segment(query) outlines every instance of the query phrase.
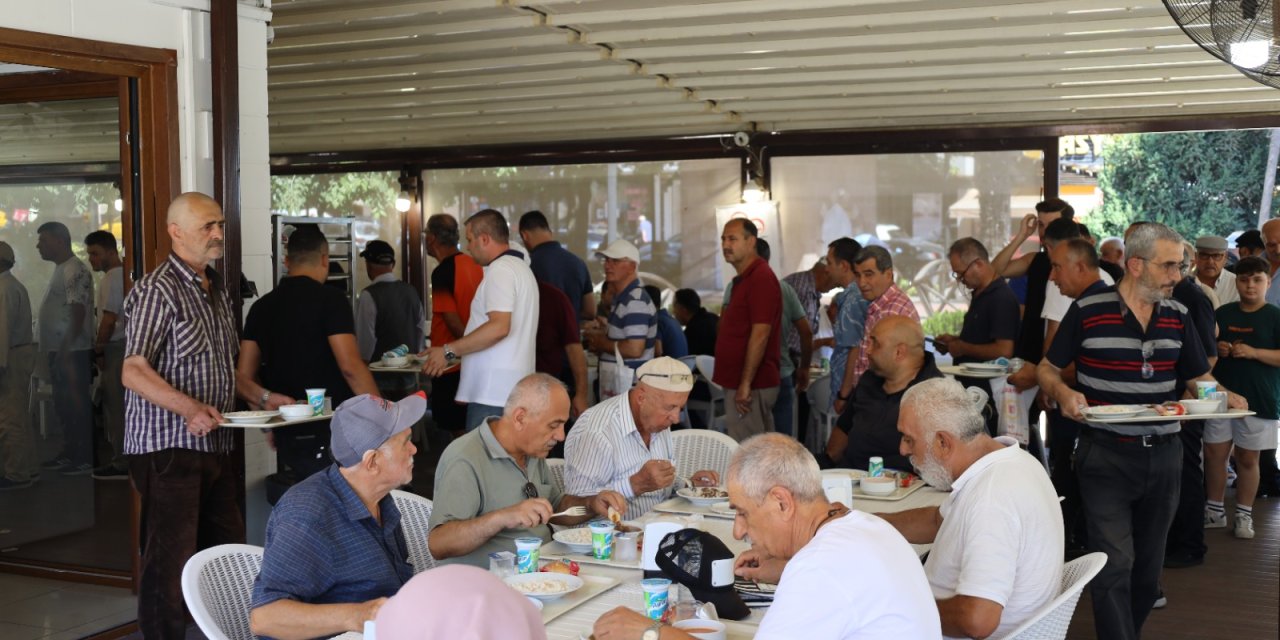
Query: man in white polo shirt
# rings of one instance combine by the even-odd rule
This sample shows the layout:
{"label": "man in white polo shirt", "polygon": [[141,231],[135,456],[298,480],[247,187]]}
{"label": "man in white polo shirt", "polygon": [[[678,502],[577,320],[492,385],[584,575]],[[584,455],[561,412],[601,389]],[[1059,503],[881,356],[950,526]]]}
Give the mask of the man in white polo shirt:
{"label": "man in white polo shirt", "polygon": [[484,267],[484,276],[473,298],[470,315],[463,337],[443,345],[434,345],[428,351],[422,372],[432,376],[440,375],[463,359],[456,401],[468,403],[465,428],[474,429],[487,417],[501,416],[508,396],[518,381],[535,371],[535,351],[539,304],[537,283],[523,253],[512,249],[509,243],[509,226],[501,213],[492,209],[486,209],[472,215],[465,223],[467,250],[476,262]]}
{"label": "man in white polo shirt", "polygon": [[901,450],[932,487],[952,491],[940,507],[926,507],[893,514],[879,514],[914,544],[934,544],[924,566],[937,605],[944,637],[964,638],[1001,636],[1025,621],[1058,594],[1063,566],[1063,526],[1054,489],[1042,465],[1011,441],[988,437],[981,411],[986,397],[950,378],[934,378],[908,389],[902,398],[898,428],[902,435]]}
{"label": "man in white polo shirt", "polygon": [[[621,493],[627,500],[626,519],[635,519],[670,497],[675,488],[676,474],[670,427],[678,422],[695,379],[686,365],[670,357],[661,357],[649,361],[639,368],[637,384],[628,392],[606,400],[584,412],[569,433],[565,442],[565,492],[574,495],[593,495],[607,489]],[[720,479],[715,471],[703,470],[694,474],[690,481],[697,485],[718,485]]]}

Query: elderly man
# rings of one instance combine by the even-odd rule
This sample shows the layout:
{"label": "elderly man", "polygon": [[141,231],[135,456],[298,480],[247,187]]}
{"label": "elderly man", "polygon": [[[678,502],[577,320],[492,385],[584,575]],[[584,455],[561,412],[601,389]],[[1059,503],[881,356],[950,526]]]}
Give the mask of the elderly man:
{"label": "elderly man", "polygon": [[1271,269],[1271,283],[1266,293],[1265,299],[1268,303],[1280,306],[1280,279],[1280,256],[1280,218],[1274,218],[1265,222],[1260,230],[1264,241],[1265,251],[1264,256],[1267,260]]}
{"label": "elderly man", "polygon": [[90,391],[90,369],[94,336],[93,319],[94,285],[91,272],[72,250],[70,233],[64,224],[55,221],[42,224],[38,230],[37,249],[42,259],[55,265],[45,295],[38,312],[39,348],[45,355],[53,391],[54,406],[62,429],[62,452],[41,465],[45,468],[58,471],[63,475],[87,475],[93,471],[93,421]]}
{"label": "elderly man", "polygon": [[[575,506],[586,506],[595,514],[606,515],[610,506],[620,512],[627,509],[626,500],[618,492],[607,490],[585,497],[565,494],[553,481],[545,456],[565,438],[564,426],[569,417],[570,400],[563,384],[547,374],[532,374],[520,380],[511,392],[501,417],[488,417],[478,428],[452,442],[442,455],[435,475],[435,501],[430,520],[429,548],[435,560],[487,567],[489,552],[513,550],[515,538],[534,537],[549,541],[553,513]],[[563,516],[553,519],[556,525],[570,525],[586,521],[591,515],[573,518]]]}
{"label": "elderly man", "polygon": [[618,239],[595,254],[603,261],[605,286],[612,295],[606,323],[602,326],[595,324],[584,325],[587,348],[598,354],[601,362],[611,363],[616,361],[615,348],[622,357],[626,365],[634,369],[654,357],[657,338],[657,301],[651,300],[638,279],[639,250],[627,240]]}
{"label": "elderly man", "polygon": [[[459,232],[457,221],[452,215],[440,213],[428,217],[424,241],[426,252],[438,262],[431,272],[431,290],[430,295],[431,315],[429,336],[432,345],[445,345],[464,336],[469,322],[473,301],[484,275],[482,267],[469,255],[458,250]],[[456,363],[432,378],[429,404],[435,424],[457,436],[463,434],[467,425],[466,404],[455,401],[462,373]]]}
{"label": "elderly man", "polygon": [[940,354],[951,353],[955,363],[979,362],[1012,357],[1019,328],[1019,311],[1017,298],[1002,276],[996,273],[989,260],[987,249],[976,238],[966,237],[954,242],[949,251],[949,259],[954,279],[971,291],[972,299],[964,317],[960,335],[940,334],[934,338]]}
{"label": "elderly man", "polygon": [[1195,242],[1195,277],[1200,283],[1213,290],[1217,299],[1218,306],[1239,301],[1239,295],[1235,283],[1235,274],[1225,269],[1227,261],[1227,240],[1219,236],[1201,236]]}
{"label": "elderly man", "polygon": [[30,487],[35,482],[34,467],[35,448],[27,401],[36,348],[33,337],[31,306],[27,288],[11,273],[17,259],[9,243],[0,241],[0,490],[10,490]]}
{"label": "elderly man", "polygon": [[[941,638],[939,619],[917,554],[890,525],[877,517],[826,501],[816,460],[801,444],[782,434],[764,434],[745,441],[734,455],[727,474],[729,498],[738,515],[733,527],[736,539],[750,538],[753,547],[736,558],[735,573],[750,580],[778,584],[774,599],[755,636],[759,640],[803,637],[827,640],[895,639],[927,640]],[[595,623],[594,636],[602,640],[684,639],[693,637],[678,629],[662,627],[635,611],[620,607],[605,614]],[[650,627],[659,635],[644,635]]]}
{"label": "elderly man", "polygon": [[1097,249],[1099,255],[1100,261],[1112,265],[1123,273],[1121,263],[1123,262],[1124,242],[1122,238],[1113,236],[1105,238]]}
{"label": "elderly man", "polygon": [[[511,390],[522,377],[534,372],[539,296],[536,281],[521,252],[511,249],[509,242],[509,227],[501,213],[490,208],[471,215],[465,225],[468,251],[477,263],[485,267],[484,277],[475,293],[463,338],[429,348],[423,371],[432,376],[443,374],[466,357],[461,373],[456,400],[468,403],[465,429],[473,430],[487,418],[502,414],[503,404]],[[456,425],[443,425],[448,429],[457,429]]]}
{"label": "elderly man", "polygon": [[981,402],[976,402],[958,381],[942,378],[923,382],[904,393],[898,427],[902,435],[901,449],[931,486],[950,492],[942,505],[880,515],[902,533],[911,544],[934,544],[924,567],[937,604],[944,637],[981,638],[1006,635],[1058,595],[1061,583],[1063,530],[1053,487],[1040,464],[1009,438],[992,439],[986,432]]}
{"label": "elderly man", "polygon": [[383,240],[371,240],[359,255],[364,259],[366,275],[372,283],[359,294],[355,316],[356,335],[360,355],[366,362],[378,360],[384,352],[403,344],[416,353],[423,348],[423,307],[421,299],[412,285],[399,280],[395,274],[396,259],[393,247]]}
{"label": "elderly man", "polygon": [[[650,511],[653,507],[672,495],[676,473],[670,427],[678,422],[695,378],[686,365],[670,357],[660,357],[643,364],[638,372],[637,383],[629,392],[606,400],[586,411],[576,422],[565,443],[565,492],[577,495],[592,495],[605,490],[615,491],[627,499],[626,519],[635,519]],[[713,471],[699,471],[690,479],[696,484],[719,485],[719,476]]]}
{"label": "elderly man", "polygon": [[272,511],[267,524],[262,568],[253,586],[250,621],[253,634],[286,640],[326,637],[349,631],[362,631],[364,621],[374,619],[380,606],[414,575],[400,522],[402,517],[389,492],[411,481],[416,448],[411,441],[411,428],[426,411],[426,399],[420,392],[395,403],[367,394],[343,402],[333,414],[330,447],[336,464],[290,488]]}
{"label": "elderly man", "polygon": [[919,323],[902,316],[891,316],[881,321],[872,331],[868,345],[870,366],[853,392],[850,402],[838,420],[828,443],[827,454],[838,468],[867,469],[871,456],[883,457],[886,468],[909,470],[911,465],[905,455],[900,455],[900,438],[897,428],[900,400],[906,390],[922,382],[942,375],[936,366],[933,355],[925,350],[923,332]]}
{"label": "elderly man", "polygon": [[[1118,284],[1073,303],[1037,373],[1042,390],[1056,401],[1065,417],[1084,423],[1076,453],[1076,469],[1086,517],[1090,549],[1108,553],[1108,563],[1090,585],[1099,638],[1136,638],[1156,599],[1166,537],[1178,501],[1182,456],[1178,422],[1123,424],[1088,422],[1083,412],[1090,406],[1117,404],[1158,404],[1176,399],[1176,382],[1212,381],[1204,349],[1184,306],[1170,300],[1181,273],[1183,253],[1181,236],[1162,224],[1150,223],[1133,229],[1126,239],[1125,278]],[[1075,363],[1077,387],[1073,388],[1063,380],[1062,369]],[[1248,405],[1239,395],[1229,393],[1229,406],[1244,409]]]}
{"label": "elderly man", "polygon": [[183,564],[201,548],[244,541],[245,530],[238,497],[242,492],[236,473],[232,431],[217,428],[234,405],[236,355],[238,343],[232,306],[220,275],[210,264],[223,256],[224,218],[218,203],[201,193],[184,193],[171,202],[166,217],[172,252],[166,260],[136,283],[124,302],[128,322],[122,380],[126,389],[125,454],[130,456],[131,480],[141,496],[142,563],[138,602],[139,626],[145,638],[184,638],[186,629],[180,579]]}
{"label": "elderly man", "polygon": [[919,322],[919,316],[913,302],[897,285],[891,254],[885,248],[875,245],[862,248],[856,259],[855,269],[859,289],[864,299],[869,303],[866,314],[864,335],[852,374],[854,385],[869,366],[868,353],[870,333],[881,319],[892,316],[904,316]]}

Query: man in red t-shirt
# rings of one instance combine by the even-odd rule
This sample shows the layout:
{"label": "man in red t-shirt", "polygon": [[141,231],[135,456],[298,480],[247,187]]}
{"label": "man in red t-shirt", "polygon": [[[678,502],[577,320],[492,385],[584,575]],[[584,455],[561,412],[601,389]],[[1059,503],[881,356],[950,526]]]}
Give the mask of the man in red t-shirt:
{"label": "man in red t-shirt", "polygon": [[[459,232],[457,220],[448,214],[435,214],[428,219],[425,239],[427,253],[439,263],[431,272],[431,319],[430,340],[431,346],[441,346],[462,337],[469,319],[472,301],[483,276],[483,269],[468,255],[458,250]],[[456,366],[433,379],[430,403],[434,422],[460,435],[466,422],[466,405],[454,402],[460,380],[460,366]]]}
{"label": "man in red t-shirt", "polygon": [[735,218],[726,223],[721,236],[724,257],[736,270],[730,302],[722,311],[716,343],[713,382],[725,388],[726,398],[732,394],[732,407],[726,400],[726,422],[729,435],[740,441],[756,434],[773,431],[772,409],[778,398],[780,379],[780,322],[782,303],[781,285],[767,262],[758,256],[756,249],[758,231],[752,222],[744,218]]}

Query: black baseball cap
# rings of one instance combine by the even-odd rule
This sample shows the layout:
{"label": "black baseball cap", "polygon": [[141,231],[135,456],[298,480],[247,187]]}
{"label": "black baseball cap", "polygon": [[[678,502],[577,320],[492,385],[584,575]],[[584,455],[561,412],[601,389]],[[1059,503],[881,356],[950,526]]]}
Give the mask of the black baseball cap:
{"label": "black baseball cap", "polygon": [[390,244],[381,240],[371,240],[359,255],[371,263],[387,265],[394,264],[395,260],[394,251]]}
{"label": "black baseball cap", "polygon": [[660,543],[655,562],[664,574],[689,589],[697,601],[714,603],[719,617],[731,620],[742,620],[750,614],[750,610],[738,595],[734,585],[734,556],[720,539],[709,533],[694,529],[687,528],[667,534]]}
{"label": "black baseball cap", "polygon": [[1248,248],[1254,250],[1264,250],[1265,246],[1260,231],[1256,229],[1245,230],[1236,240],[1235,243],[1237,248]]}

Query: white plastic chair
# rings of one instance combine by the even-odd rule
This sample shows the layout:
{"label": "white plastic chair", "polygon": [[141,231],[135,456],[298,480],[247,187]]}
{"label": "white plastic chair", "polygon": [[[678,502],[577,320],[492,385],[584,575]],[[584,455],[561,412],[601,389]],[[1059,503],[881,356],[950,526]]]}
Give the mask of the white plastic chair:
{"label": "white plastic chair", "polygon": [[1076,559],[1066,564],[1063,571],[1061,589],[1059,595],[1039,610],[1033,616],[1001,638],[1000,640],[1064,640],[1075,609],[1084,588],[1099,572],[1107,562],[1107,554],[1100,552],[1094,552]]}
{"label": "white plastic chair", "polygon": [[564,477],[566,460],[562,458],[547,458],[546,460],[551,472],[554,485],[563,493],[565,488]]}
{"label": "white plastic chair", "polygon": [[249,618],[253,585],[261,568],[263,547],[243,544],[224,544],[200,551],[190,558],[184,566],[181,577],[182,593],[188,609],[197,625],[209,640],[255,640],[256,636],[250,631]]}
{"label": "white plastic chair", "polygon": [[401,525],[408,552],[408,560],[413,566],[415,575],[435,566],[435,561],[430,552],[428,544],[429,520],[433,506],[432,500],[405,491],[393,490],[391,494],[398,510],[401,512]]}
{"label": "white plastic chair", "polygon": [[804,443],[815,454],[825,451],[828,438],[836,417],[831,410],[831,377],[828,373],[812,381],[806,393],[810,407],[811,422],[816,426],[808,430],[808,442]]}
{"label": "white plastic chair", "polygon": [[[711,429],[721,433],[726,433],[727,429],[724,418],[725,406],[725,397],[724,388],[712,381],[714,373],[714,357],[707,355],[698,355],[694,357],[696,365],[696,372],[704,379],[708,386],[710,398],[709,405],[705,408],[706,418],[705,424]],[[705,405],[696,401],[694,404],[701,408]]]}
{"label": "white plastic chair", "polygon": [[677,477],[687,478],[699,470],[712,470],[719,474],[723,482],[732,456],[739,445],[732,437],[713,431],[698,429],[671,432]]}

